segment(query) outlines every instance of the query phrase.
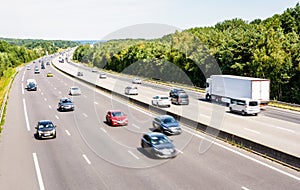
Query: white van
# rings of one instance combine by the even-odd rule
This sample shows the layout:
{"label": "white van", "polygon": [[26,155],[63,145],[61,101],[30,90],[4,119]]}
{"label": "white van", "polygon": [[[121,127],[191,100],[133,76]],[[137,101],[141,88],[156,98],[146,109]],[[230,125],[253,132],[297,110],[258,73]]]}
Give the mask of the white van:
{"label": "white van", "polygon": [[230,112],[238,112],[242,114],[242,115],[246,115],[250,114],[257,115],[260,111],[260,102],[258,100],[246,99],[248,98],[234,99],[232,98],[230,102],[229,108]]}

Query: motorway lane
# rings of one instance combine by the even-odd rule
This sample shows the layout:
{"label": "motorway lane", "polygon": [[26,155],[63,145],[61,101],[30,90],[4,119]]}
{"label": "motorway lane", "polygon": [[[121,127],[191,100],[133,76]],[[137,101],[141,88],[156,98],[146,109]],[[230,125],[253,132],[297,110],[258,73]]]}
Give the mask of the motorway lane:
{"label": "motorway lane", "polygon": [[[296,189],[299,184],[299,180],[289,177],[241,157],[218,146],[213,145],[205,153],[199,154],[199,143],[204,144],[201,138],[196,137],[184,130],[183,135],[171,137],[176,145],[184,152],[176,158],[169,160],[157,160],[149,158],[139,147],[141,133],[149,131],[151,120],[148,115],[138,110],[133,109],[116,101],[112,103],[110,99],[82,85],[78,84],[84,92],[83,96],[74,97],[76,108],[75,112],[58,112],[54,109],[60,96],[67,96],[58,92],[66,92],[68,87],[63,83],[76,84],[74,80],[67,79],[55,72],[55,77],[47,80],[42,74],[35,76],[41,89],[38,95],[25,91],[25,95],[28,111],[30,126],[34,125],[37,120],[46,116],[53,120],[58,126],[58,139],[37,141],[33,137],[33,128],[30,132],[26,132],[26,126],[22,125],[27,141],[33,141],[32,145],[24,145],[24,153],[27,146],[35,150],[38,156],[42,175],[46,189],[130,189],[134,188],[139,189],[199,189],[199,187],[206,189],[241,189],[245,187],[251,189],[264,189],[268,188],[279,189]],[[104,122],[105,110],[111,108],[124,108],[128,114],[130,121],[140,128],[134,127],[131,123],[128,127],[120,128],[109,127]],[[254,156],[260,160],[295,175],[300,175],[293,171]],[[35,176],[33,163],[31,163],[31,176]],[[37,189],[37,181],[33,188],[26,186],[22,189]],[[86,163],[83,154],[89,159],[91,164]],[[248,155],[253,155],[240,150],[236,150]],[[46,81],[56,82],[53,86]],[[274,185],[279,179],[282,183]],[[132,151],[136,158],[127,151]],[[68,129],[70,136],[64,131]],[[141,123],[136,121],[146,119]],[[102,156],[109,156],[106,160]],[[185,146],[180,147],[183,141]],[[141,169],[133,169],[141,166]],[[218,142],[227,147],[224,143]],[[12,164],[7,160],[8,165]],[[53,90],[55,86],[58,90]],[[59,116],[58,120],[55,115]]]}
{"label": "motorway lane", "polygon": [[[182,106],[172,105],[171,108],[164,108],[164,110],[169,110],[175,113],[211,126],[218,129],[225,131],[270,147],[300,157],[300,150],[298,147],[300,136],[300,129],[299,124],[267,117],[260,115],[256,117],[249,116],[245,117],[237,114],[229,113],[227,108],[218,105],[191,99],[189,106]],[[124,93],[124,86],[128,85],[129,81],[122,81],[122,79],[115,80],[108,77],[107,79],[101,80],[97,79],[97,74],[87,70],[80,67],[75,67],[70,64],[63,64],[57,63],[56,58],[52,61],[58,66],[66,70],[72,74],[76,75],[77,71],[83,71],[84,75],[82,78],[105,88],[111,89],[122,94]],[[149,92],[160,94],[168,94],[168,92],[163,92],[156,89],[149,88],[142,85],[138,85],[140,95],[133,97],[138,100],[147,103],[151,101],[149,97]],[[280,141],[276,140],[280,138]]]}

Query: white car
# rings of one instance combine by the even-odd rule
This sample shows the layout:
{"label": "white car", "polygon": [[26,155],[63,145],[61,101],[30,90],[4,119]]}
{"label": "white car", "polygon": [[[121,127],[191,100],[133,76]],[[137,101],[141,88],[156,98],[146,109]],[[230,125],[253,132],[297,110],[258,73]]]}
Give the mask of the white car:
{"label": "white car", "polygon": [[133,86],[127,86],[125,89],[125,94],[130,95],[138,95],[138,91],[137,87]]}
{"label": "white car", "polygon": [[142,82],[143,81],[139,78],[134,78],[136,79],[133,79],[132,83],[135,84],[141,84]]}
{"label": "white car", "polygon": [[76,86],[72,86],[70,89],[69,94],[72,95],[81,95],[81,91],[80,88]]}
{"label": "white car", "polygon": [[169,97],[165,95],[156,95],[158,96],[154,96],[152,99],[152,105],[158,106],[161,107],[170,107],[171,105],[171,101]]}
{"label": "white car", "polygon": [[101,73],[99,76],[100,79],[104,79],[107,78],[106,74],[105,73]]}

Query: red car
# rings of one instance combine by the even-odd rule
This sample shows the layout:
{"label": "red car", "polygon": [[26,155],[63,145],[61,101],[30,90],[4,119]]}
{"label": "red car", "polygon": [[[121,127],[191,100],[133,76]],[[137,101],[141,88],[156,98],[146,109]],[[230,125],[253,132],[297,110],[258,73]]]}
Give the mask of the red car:
{"label": "red car", "polygon": [[109,110],[106,115],[106,120],[107,124],[111,125],[112,126],[121,126],[119,125],[123,126],[128,124],[128,120],[127,115],[122,112],[123,111],[117,110]]}

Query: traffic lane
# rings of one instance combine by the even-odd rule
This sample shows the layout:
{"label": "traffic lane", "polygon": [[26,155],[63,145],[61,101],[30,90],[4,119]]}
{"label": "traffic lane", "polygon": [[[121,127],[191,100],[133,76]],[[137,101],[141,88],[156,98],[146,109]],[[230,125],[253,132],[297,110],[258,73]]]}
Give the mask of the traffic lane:
{"label": "traffic lane", "polygon": [[279,109],[275,109],[271,107],[268,107],[268,108],[260,113],[260,114],[264,116],[278,119],[291,122],[298,124],[300,124],[300,115],[299,113],[284,111]]}
{"label": "traffic lane", "polygon": [[[5,119],[5,123],[2,131],[0,145],[0,156],[0,189],[37,189],[38,186],[35,174],[35,170],[31,152],[32,152],[32,137],[28,131],[26,127],[26,123],[24,117],[24,111],[22,97],[21,80],[24,70],[21,70],[15,79],[10,92],[7,106],[7,110]],[[15,183],[17,179],[18,183]]]}

